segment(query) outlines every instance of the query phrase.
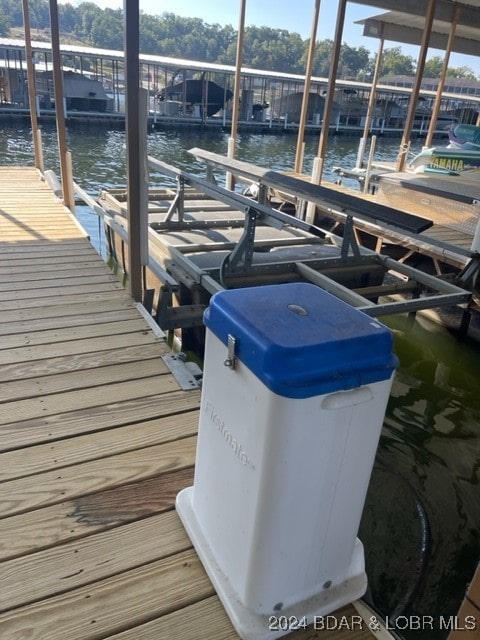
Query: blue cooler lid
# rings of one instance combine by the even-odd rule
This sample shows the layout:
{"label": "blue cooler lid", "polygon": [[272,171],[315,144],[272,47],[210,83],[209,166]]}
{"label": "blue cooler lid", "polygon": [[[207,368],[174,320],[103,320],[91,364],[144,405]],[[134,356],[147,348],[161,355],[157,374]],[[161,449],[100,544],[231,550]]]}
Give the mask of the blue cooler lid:
{"label": "blue cooler lid", "polygon": [[236,338],[235,356],[245,365],[272,391],[282,396],[293,398],[305,398],[335,391],[353,389],[367,384],[389,379],[398,362],[392,351],[393,336],[390,330],[378,321],[316,286],[308,283],[293,283],[228,290],[217,293],[212,297],[204,317],[207,328],[227,346],[229,334]]}

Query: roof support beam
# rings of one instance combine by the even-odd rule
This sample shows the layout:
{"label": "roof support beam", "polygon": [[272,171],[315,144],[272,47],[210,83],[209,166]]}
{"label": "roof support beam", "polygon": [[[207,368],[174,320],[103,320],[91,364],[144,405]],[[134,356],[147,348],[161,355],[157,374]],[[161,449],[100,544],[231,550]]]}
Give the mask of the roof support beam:
{"label": "roof support beam", "polygon": [[25,41],[25,50],[27,66],[28,89],[28,93],[32,133],[34,149],[35,166],[43,172],[43,151],[42,147],[41,134],[38,123],[36,99],[36,82],[31,41],[31,36],[29,10],[29,4],[28,0],[23,0],[23,14]]}
{"label": "roof support beam", "polygon": [[144,189],[145,185],[145,174],[141,172],[146,163],[146,155],[142,157],[143,148],[142,141],[144,137],[140,123],[140,105],[144,106],[140,91],[139,52],[139,0],[124,0],[125,40],[126,94],[126,132],[127,154],[127,204],[129,272],[129,291],[132,298],[139,303],[142,299],[142,275],[143,271],[142,258],[142,221],[145,205]]}
{"label": "roof support beam", "polygon": [[67,207],[74,213],[75,209],[73,186],[73,180],[71,168],[71,157],[69,154],[66,134],[64,92],[63,85],[63,73],[61,61],[57,0],[49,0],[50,11],[51,39],[55,104],[55,109],[59,154],[60,158],[61,180],[63,196],[63,203]]}
{"label": "roof support beam", "polygon": [[427,13],[425,17],[425,23],[420,50],[413,90],[410,98],[406,121],[401,143],[399,155],[397,161],[397,171],[403,171],[406,161],[411,132],[413,127],[415,117],[415,113],[420,91],[420,88],[423,76],[426,58],[433,22],[437,0],[429,0]]}
{"label": "roof support beam", "polygon": [[455,10],[445,55],[440,78],[437,89],[435,100],[432,111],[431,120],[425,142],[425,147],[430,147],[432,143],[433,137],[436,127],[438,117],[440,110],[443,92],[451,53],[455,36],[456,29],[460,12],[460,5],[457,5]]}

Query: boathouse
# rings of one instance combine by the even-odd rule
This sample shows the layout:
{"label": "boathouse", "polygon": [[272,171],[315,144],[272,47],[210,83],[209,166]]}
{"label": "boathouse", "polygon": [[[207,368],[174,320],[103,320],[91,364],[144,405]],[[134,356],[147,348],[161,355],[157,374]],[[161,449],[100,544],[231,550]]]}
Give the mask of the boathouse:
{"label": "boathouse", "polygon": [[[228,98],[234,88],[235,68],[230,65],[217,64],[170,58],[163,56],[139,54],[141,84],[149,93],[148,107],[152,126],[159,128],[177,126],[213,126],[229,128],[232,118],[232,110]],[[125,118],[125,78],[124,53],[120,51],[61,44],[60,50],[68,70],[87,77],[89,81],[99,83],[92,89],[83,88],[79,96],[80,84],[65,93],[72,91],[72,101],[67,103],[67,117],[80,119],[79,111],[84,111],[83,119],[123,123]],[[240,81],[241,107],[238,117],[240,129],[265,133],[299,130],[301,106],[304,88],[304,76],[242,67]],[[26,65],[23,41],[0,37],[0,49],[4,71],[0,71],[1,95],[0,118],[26,117]],[[360,133],[364,127],[372,85],[367,82],[335,79],[334,109],[330,127],[337,133]],[[377,94],[375,112],[370,131],[386,135],[400,135],[403,129],[411,87],[380,83],[376,89]],[[324,113],[325,97],[329,82],[329,78],[311,77],[306,132],[318,134]],[[445,91],[442,104],[449,123],[461,121],[469,114],[477,114],[480,98],[470,93]],[[225,99],[209,101],[208,91],[200,91],[197,100],[187,100],[188,89],[180,89],[183,82],[199,82],[200,79],[217,84],[224,89]],[[40,85],[46,69],[51,69],[50,44],[45,42],[32,42],[37,78]],[[45,97],[39,107],[40,116],[46,119],[54,117]],[[428,88],[420,91],[421,98],[430,108],[435,92]],[[419,119],[414,130],[420,132],[425,128],[425,119]],[[456,114],[451,113],[450,104],[455,101]],[[15,69],[15,77],[6,70],[11,67]],[[72,59],[76,61],[77,68],[70,67]],[[171,98],[158,100],[165,94]],[[175,85],[179,89],[175,92],[171,91]]]}

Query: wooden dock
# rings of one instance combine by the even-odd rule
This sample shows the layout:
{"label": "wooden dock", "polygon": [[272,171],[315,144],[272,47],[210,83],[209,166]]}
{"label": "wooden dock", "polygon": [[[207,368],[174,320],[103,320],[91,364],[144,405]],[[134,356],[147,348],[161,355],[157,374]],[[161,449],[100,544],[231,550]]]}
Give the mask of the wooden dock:
{"label": "wooden dock", "polygon": [[[0,329],[0,637],[4,640],[94,640],[109,638],[116,640],[233,640],[237,637],[176,515],[173,504],[178,491],[192,483],[200,391],[183,391],[161,358],[169,351],[164,338],[157,333],[89,243],[89,239],[66,208],[56,200],[35,168],[0,168],[0,303],[2,323]],[[359,623],[359,611],[351,605],[336,613],[340,626],[335,631],[301,630],[290,637],[361,640],[372,637],[367,622]]]}
{"label": "wooden dock", "polygon": [[448,636],[448,640],[477,640],[480,636],[480,630],[478,624],[480,617],[480,562],[469,586],[463,602],[458,613],[458,619],[463,621],[467,620],[471,624],[467,628],[453,630]]}

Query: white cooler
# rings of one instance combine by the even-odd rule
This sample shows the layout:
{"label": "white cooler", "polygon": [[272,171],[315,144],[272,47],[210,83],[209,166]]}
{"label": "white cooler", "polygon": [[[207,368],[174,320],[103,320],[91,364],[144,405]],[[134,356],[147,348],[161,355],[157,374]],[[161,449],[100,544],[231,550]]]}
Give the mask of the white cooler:
{"label": "white cooler", "polygon": [[178,493],[176,509],[239,635],[246,640],[276,637],[293,630],[288,624],[274,626],[277,619],[313,623],[314,616],[325,615],[361,596],[366,589],[363,546],[356,537],[397,360],[392,351],[392,334],[384,325],[311,284],[299,283],[223,291],[213,297],[204,317],[207,330],[205,362],[194,486]]}

